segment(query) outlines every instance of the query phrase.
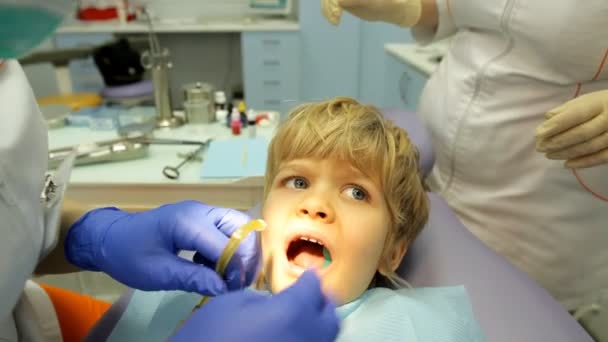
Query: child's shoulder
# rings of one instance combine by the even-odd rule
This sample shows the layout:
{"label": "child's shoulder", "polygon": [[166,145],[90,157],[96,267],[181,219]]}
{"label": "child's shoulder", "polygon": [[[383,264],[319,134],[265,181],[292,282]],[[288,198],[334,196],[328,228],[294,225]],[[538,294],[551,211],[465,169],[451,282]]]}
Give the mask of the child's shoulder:
{"label": "child's shoulder", "polygon": [[459,312],[466,311],[467,313],[472,312],[471,304],[466,290],[464,286],[455,286],[453,287],[432,287],[410,288],[393,289],[383,288],[374,288],[367,291],[362,297],[362,301],[372,303],[375,305],[396,305],[396,303],[401,306],[405,305],[409,307],[435,308],[452,312],[458,311]]}
{"label": "child's shoulder", "polygon": [[376,288],[368,290],[361,298],[358,307],[344,319],[344,327],[341,340],[346,341],[358,341],[368,337],[376,340],[381,339],[385,341],[398,340],[409,340],[408,337],[417,338],[422,341],[443,341],[447,342],[474,341],[484,341],[483,336],[473,314],[470,302],[464,287],[443,287],[439,288],[421,288],[392,290],[385,288]]}
{"label": "child's shoulder", "polygon": [[434,306],[456,307],[460,309],[467,308],[471,306],[468,294],[464,286],[452,286],[450,287],[430,287],[408,288],[395,289],[381,288],[376,288],[368,290],[366,294],[367,298],[379,298],[379,299],[396,301],[401,303],[406,302],[411,303],[424,304]]}
{"label": "child's shoulder", "polygon": [[430,312],[440,312],[446,315],[462,316],[462,314],[468,314],[473,315],[471,304],[466,289],[461,285],[456,287],[440,287],[406,288],[398,289],[378,288],[370,289],[365,293],[362,305],[369,306],[392,307],[408,308],[411,311]]}
{"label": "child's shoulder", "polygon": [[408,297],[427,298],[437,297],[468,296],[465,286],[450,286],[448,287],[427,287],[405,288],[393,289],[382,287],[373,288],[366,291],[369,295],[393,296],[397,297],[406,296]]}

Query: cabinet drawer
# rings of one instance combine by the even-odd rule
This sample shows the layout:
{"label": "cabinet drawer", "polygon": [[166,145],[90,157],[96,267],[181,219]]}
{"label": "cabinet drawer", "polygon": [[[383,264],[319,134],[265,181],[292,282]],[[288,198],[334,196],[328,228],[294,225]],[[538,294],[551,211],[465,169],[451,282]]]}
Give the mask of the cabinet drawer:
{"label": "cabinet drawer", "polygon": [[258,75],[271,78],[271,79],[282,78],[296,72],[299,66],[299,38],[297,34],[291,32],[287,33],[283,32],[274,33],[258,32],[245,32],[242,36],[242,42],[243,64],[245,76]]}
{"label": "cabinet drawer", "polygon": [[291,107],[290,103],[295,103],[300,96],[299,33],[287,32],[245,32],[242,36],[243,74],[245,87],[245,96],[249,107],[262,110],[275,110],[284,112]]}
{"label": "cabinet drawer", "polygon": [[254,56],[267,57],[283,57],[290,56],[294,49],[298,49],[299,43],[299,38],[298,33],[294,32],[243,32],[242,39],[243,48],[245,49]]}
{"label": "cabinet drawer", "polygon": [[267,74],[260,74],[254,73],[250,75],[245,74],[245,94],[246,100],[250,105],[261,109],[266,107],[259,106],[276,105],[279,101],[292,100],[297,100],[299,97],[299,83],[298,78],[288,74],[275,73]]}
{"label": "cabinet drawer", "polygon": [[289,68],[294,66],[290,64],[292,64],[289,60],[273,57],[266,57],[253,61],[253,67],[257,69],[257,75],[263,75],[267,78],[281,78],[290,72]]}

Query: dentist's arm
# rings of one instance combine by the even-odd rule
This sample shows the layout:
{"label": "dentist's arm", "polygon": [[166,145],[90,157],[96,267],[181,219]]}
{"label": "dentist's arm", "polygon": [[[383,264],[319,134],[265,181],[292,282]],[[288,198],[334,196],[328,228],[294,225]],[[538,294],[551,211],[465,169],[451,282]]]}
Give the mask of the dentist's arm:
{"label": "dentist's arm", "polygon": [[35,271],[36,275],[58,274],[71,273],[81,271],[78,267],[68,262],[65,256],[64,250],[65,246],[64,242],[69,230],[74,223],[87,212],[93,208],[89,207],[72,200],[65,198],[64,201],[61,215],[59,236],[57,245],[38,265]]}
{"label": "dentist's arm", "polygon": [[[250,220],[248,216],[236,210],[215,207],[194,201],[184,201],[137,213],[131,213],[112,207],[90,210],[80,207],[67,214],[61,237],[62,246],[58,246],[53,255],[48,257],[38,271],[71,271],[78,270],[101,271],[130,287],[142,290],[179,290],[213,296],[248,286],[254,279],[259,267],[260,250],[255,233],[250,235],[242,241],[227,268],[223,279],[218,276],[213,269],[233,232]],[[203,265],[197,264],[177,256],[179,250],[197,251],[202,257]],[[68,266],[68,262],[76,267]]]}
{"label": "dentist's arm", "polygon": [[422,27],[435,30],[438,24],[438,13],[436,0],[322,0],[322,7],[323,13],[331,23],[338,24],[342,9],[364,20],[371,21],[382,21],[404,27]]}

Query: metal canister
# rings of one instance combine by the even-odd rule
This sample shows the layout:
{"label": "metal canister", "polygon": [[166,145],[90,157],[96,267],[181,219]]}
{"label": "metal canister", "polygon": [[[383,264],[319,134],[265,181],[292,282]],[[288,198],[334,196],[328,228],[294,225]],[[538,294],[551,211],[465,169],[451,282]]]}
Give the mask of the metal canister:
{"label": "metal canister", "polygon": [[196,83],[188,84],[183,87],[184,93],[184,109],[187,120],[191,123],[211,123],[215,121],[213,94],[213,86],[207,83],[197,82]]}

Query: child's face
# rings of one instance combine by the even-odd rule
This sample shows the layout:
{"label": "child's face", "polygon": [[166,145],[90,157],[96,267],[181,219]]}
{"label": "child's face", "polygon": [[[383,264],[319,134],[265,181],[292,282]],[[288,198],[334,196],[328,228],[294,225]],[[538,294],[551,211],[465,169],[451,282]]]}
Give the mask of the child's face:
{"label": "child's face", "polygon": [[[390,215],[379,183],[366,176],[349,163],[328,159],[300,159],[287,162],[281,165],[269,191],[263,209],[263,218],[269,225],[262,235],[266,270],[273,292],[281,291],[293,283],[308,268],[316,268],[321,277],[324,290],[340,305],[356,299],[367,289],[378,268],[389,226]],[[330,252],[332,262],[324,268],[323,248]]]}

